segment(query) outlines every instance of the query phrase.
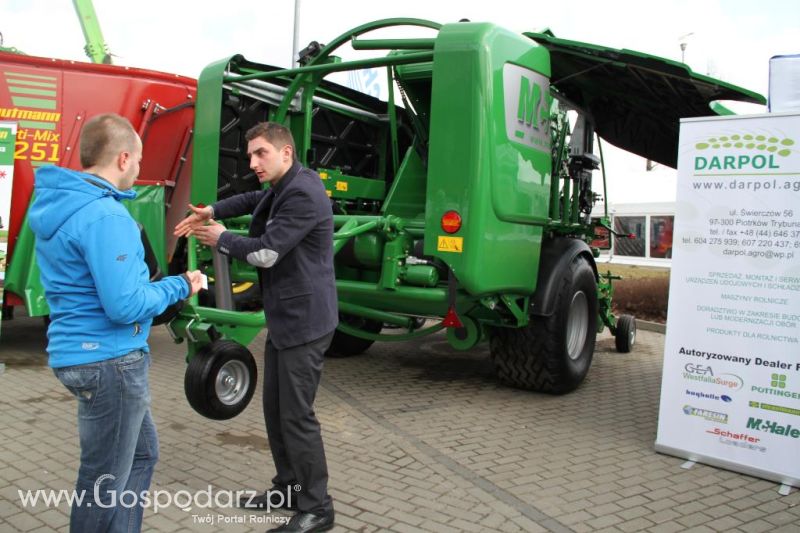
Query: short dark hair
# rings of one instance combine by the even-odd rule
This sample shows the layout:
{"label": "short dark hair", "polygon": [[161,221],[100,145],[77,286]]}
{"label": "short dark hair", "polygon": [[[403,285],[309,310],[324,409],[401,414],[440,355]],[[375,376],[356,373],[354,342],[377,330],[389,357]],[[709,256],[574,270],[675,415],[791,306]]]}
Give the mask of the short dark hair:
{"label": "short dark hair", "polygon": [[280,124],[273,122],[261,122],[250,128],[245,134],[245,138],[248,142],[258,137],[262,137],[268,142],[279,149],[287,145],[291,147],[293,160],[296,161],[297,159],[296,149],[292,133],[288,128]]}
{"label": "short dark hair", "polygon": [[108,113],[95,116],[87,121],[81,132],[79,144],[80,156],[80,162],[83,168],[87,168],[110,163],[116,155],[123,151],[134,151],[137,147],[137,134],[130,122],[125,118],[117,114]]}

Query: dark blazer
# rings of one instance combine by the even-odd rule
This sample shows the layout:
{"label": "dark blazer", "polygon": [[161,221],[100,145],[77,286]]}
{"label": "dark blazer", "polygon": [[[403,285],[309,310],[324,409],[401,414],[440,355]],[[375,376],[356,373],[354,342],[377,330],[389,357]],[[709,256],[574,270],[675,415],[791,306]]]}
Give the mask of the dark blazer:
{"label": "dark blazer", "polygon": [[333,261],[333,216],[331,204],[319,175],[295,162],[277,184],[269,189],[244,193],[213,203],[214,217],[220,219],[252,213],[253,217],[247,237],[225,232],[221,234],[217,246],[220,252],[250,263],[258,268],[261,283],[264,308],[271,341],[280,350],[313,341],[333,331],[338,323],[338,308]]}

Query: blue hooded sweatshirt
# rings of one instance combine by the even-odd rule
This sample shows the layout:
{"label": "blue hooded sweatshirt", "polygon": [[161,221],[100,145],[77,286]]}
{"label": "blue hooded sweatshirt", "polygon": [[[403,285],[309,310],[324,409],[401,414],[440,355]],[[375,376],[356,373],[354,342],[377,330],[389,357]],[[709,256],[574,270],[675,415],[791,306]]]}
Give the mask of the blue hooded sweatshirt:
{"label": "blue hooded sweatshirt", "polygon": [[190,292],[188,281],[181,276],[171,276],[151,284],[138,226],[120,201],[136,197],[134,191],[120,191],[104,180],[93,175],[53,166],[44,166],[36,172],[35,197],[28,214],[30,226],[36,236],[36,254],[47,301],[51,311],[48,338],[49,365],[54,368],[92,363],[118,357],[138,349],[148,351],[147,339],[153,318],[165,310],[167,306],[187,297]]}

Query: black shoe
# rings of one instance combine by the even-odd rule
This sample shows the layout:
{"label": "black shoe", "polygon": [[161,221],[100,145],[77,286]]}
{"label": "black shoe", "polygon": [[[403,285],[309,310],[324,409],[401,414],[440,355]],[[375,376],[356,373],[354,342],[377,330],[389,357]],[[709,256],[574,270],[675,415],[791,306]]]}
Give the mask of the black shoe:
{"label": "black shoe", "polygon": [[249,494],[239,499],[239,508],[254,510],[264,510],[268,511],[281,509],[291,511],[297,511],[297,493],[291,490],[287,493],[286,487],[273,486],[272,488],[261,494],[256,495],[251,498]]}
{"label": "black shoe", "polygon": [[320,515],[307,512],[301,512],[293,516],[288,523],[267,531],[280,532],[305,533],[319,532],[328,531],[334,527],[334,513],[332,509],[330,512]]}

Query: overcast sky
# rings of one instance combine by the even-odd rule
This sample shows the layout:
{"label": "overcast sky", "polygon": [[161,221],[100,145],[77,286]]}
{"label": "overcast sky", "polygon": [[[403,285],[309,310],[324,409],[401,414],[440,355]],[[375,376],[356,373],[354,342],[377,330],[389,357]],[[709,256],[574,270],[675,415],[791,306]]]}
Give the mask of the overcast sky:
{"label": "overcast sky", "polygon": [[[632,49],[677,60],[681,59],[680,38],[688,33],[685,60],[692,69],[767,95],[769,60],[774,55],[800,53],[800,0],[665,0],[660,2],[613,0],[565,0],[546,2],[539,0],[467,0],[457,3],[428,0],[407,0],[392,2],[345,0],[300,0],[300,48],[312,40],[327,42],[349,29],[375,19],[395,17],[422,18],[444,23],[466,18],[475,21],[489,21],[519,32],[550,28],[558,37],[614,47]],[[205,65],[238,52],[253,61],[286,67],[291,62],[294,0],[134,0],[93,0],[102,31],[117,64],[179,73],[196,78]],[[71,0],[1,0],[0,5],[0,29],[6,46],[13,46],[28,54],[86,61],[83,36]],[[646,173],[643,159],[606,154],[611,202],[674,201],[675,193],[674,172],[663,169]]]}

